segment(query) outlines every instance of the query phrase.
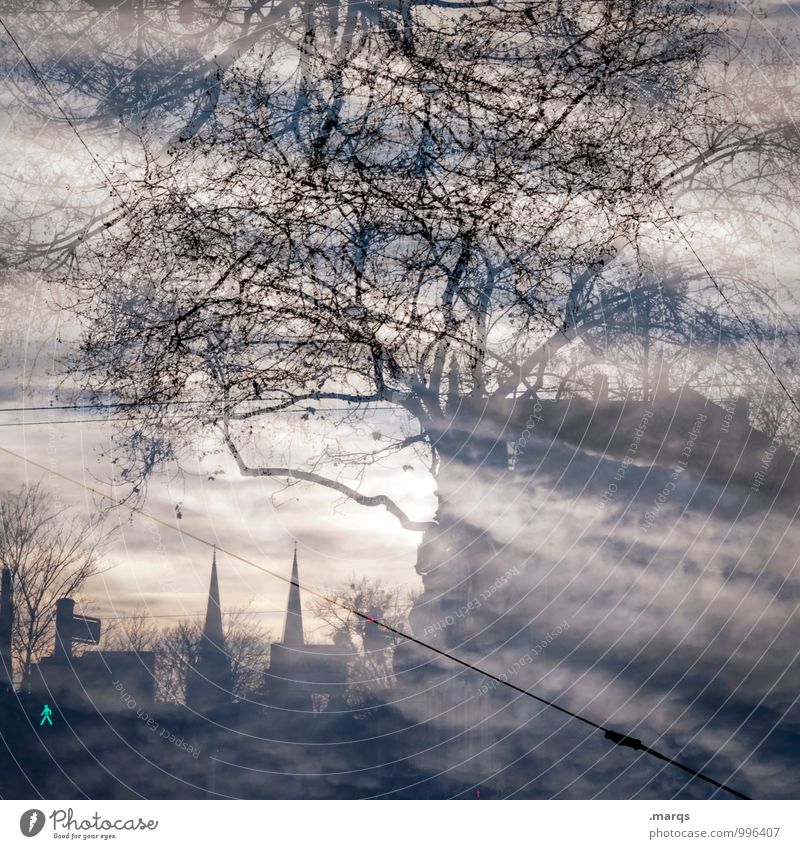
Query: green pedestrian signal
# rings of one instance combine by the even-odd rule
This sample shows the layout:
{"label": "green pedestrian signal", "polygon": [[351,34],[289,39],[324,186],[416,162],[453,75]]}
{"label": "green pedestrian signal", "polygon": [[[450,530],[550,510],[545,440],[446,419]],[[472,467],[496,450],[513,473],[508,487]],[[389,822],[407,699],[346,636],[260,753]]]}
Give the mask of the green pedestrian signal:
{"label": "green pedestrian signal", "polygon": [[41,717],[40,727],[44,725],[46,721],[50,726],[54,726],[51,718],[52,716],[52,709],[46,703],[40,715]]}

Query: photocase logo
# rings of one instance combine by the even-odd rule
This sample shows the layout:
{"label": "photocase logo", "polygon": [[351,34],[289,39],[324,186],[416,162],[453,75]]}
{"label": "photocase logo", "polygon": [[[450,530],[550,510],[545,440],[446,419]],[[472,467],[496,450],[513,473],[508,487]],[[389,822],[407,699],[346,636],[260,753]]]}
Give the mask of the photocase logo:
{"label": "photocase logo", "polygon": [[23,835],[30,837],[38,835],[45,825],[45,815],[41,810],[35,809],[30,809],[22,814],[20,818],[20,829]]}

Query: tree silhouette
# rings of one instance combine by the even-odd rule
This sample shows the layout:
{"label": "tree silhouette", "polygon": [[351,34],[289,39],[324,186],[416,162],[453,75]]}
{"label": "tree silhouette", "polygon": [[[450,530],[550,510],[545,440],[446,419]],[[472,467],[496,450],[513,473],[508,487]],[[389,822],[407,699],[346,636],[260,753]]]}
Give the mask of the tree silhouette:
{"label": "tree silhouette", "polygon": [[97,517],[82,518],[72,514],[38,483],[3,493],[0,497],[0,562],[12,572],[16,612],[13,635],[13,658],[17,672],[25,680],[30,673],[32,665],[52,649],[57,599],[79,595],[89,578],[100,572],[100,557],[108,538]]}
{"label": "tree silhouette", "polygon": [[[392,655],[400,639],[376,623],[380,622],[401,630],[408,630],[408,618],[415,600],[414,595],[395,587],[388,587],[380,579],[354,578],[348,587],[331,588],[323,592],[327,599],[312,598],[310,608],[314,616],[326,625],[325,634],[335,643],[351,650],[346,698],[351,705],[363,705],[377,698],[390,687],[393,681]],[[372,623],[350,613],[348,609],[360,610],[377,621]]]}
{"label": "tree silhouette", "polygon": [[[259,622],[257,616],[244,608],[224,613],[223,620],[226,649],[230,659],[233,696],[244,697],[262,689],[265,671],[268,663],[271,635]],[[191,669],[196,660],[203,629],[202,619],[184,619],[175,625],[154,632],[146,648],[156,652],[156,698],[166,702],[181,703],[185,701],[187,683]]]}
{"label": "tree silhouette", "polygon": [[[136,496],[155,467],[195,456],[198,431],[216,433],[243,475],[322,484],[365,507],[384,507],[408,530],[425,532],[417,569],[430,573],[467,529],[451,506],[463,464],[503,470],[509,432],[519,428],[553,358],[574,340],[627,315],[660,284],[620,291],[618,275],[636,267],[646,247],[684,233],[674,202],[722,188],[734,171],[752,194],[765,178],[770,193],[778,190],[766,163],[791,154],[791,130],[779,115],[757,129],[729,105],[730,63],[718,50],[725,35],[707,15],[658,0],[618,3],[544,0],[527,4],[470,4],[468,11],[415,6],[384,15],[345,44],[318,36],[311,18],[302,41],[251,52],[221,74],[214,116],[166,156],[144,135],[142,168],[119,184],[118,221],[83,249],[68,281],[84,334],[72,368],[87,389],[136,413],[121,428],[117,483],[128,483]],[[397,499],[363,484],[370,469],[396,451],[410,464],[422,460],[434,479],[438,507],[430,517],[411,517]],[[287,411],[333,427],[318,454],[293,463],[278,446]],[[386,426],[372,429],[371,446],[352,437],[356,423],[378,415]],[[703,205],[686,213],[702,221]]]}

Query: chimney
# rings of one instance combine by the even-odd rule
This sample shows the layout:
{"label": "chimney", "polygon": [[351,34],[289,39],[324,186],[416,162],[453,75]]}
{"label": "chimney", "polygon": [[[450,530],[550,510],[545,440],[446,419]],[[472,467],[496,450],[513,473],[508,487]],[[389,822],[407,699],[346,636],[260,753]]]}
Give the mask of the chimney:
{"label": "chimney", "polygon": [[70,660],[72,656],[73,621],[75,602],[69,598],[63,598],[56,601],[56,626],[54,656],[61,660]]}
{"label": "chimney", "polygon": [[12,580],[10,568],[3,567],[0,583],[0,691],[5,687],[13,687],[12,644],[12,639],[14,615]]}

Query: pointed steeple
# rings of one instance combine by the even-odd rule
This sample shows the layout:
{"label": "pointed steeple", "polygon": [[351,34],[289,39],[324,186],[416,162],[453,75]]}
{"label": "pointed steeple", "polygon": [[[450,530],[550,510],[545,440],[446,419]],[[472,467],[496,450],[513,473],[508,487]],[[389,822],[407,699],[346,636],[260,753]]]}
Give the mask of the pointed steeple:
{"label": "pointed steeple", "polygon": [[0,691],[5,687],[11,687],[13,680],[12,657],[11,651],[14,613],[12,589],[12,576],[9,568],[3,566],[0,584]]}
{"label": "pointed steeple", "polygon": [[204,639],[217,646],[224,647],[224,638],[223,633],[218,579],[216,559],[216,549],[213,550],[212,563],[208,602],[203,634]]}
{"label": "pointed steeple", "polygon": [[304,646],[302,611],[299,584],[297,553],[297,546],[295,542],[294,555],[289,593],[287,605],[287,610],[282,643],[289,646]]}
{"label": "pointed steeple", "polygon": [[232,681],[229,656],[225,647],[216,560],[216,551],[214,550],[206,616],[203,631],[198,648],[196,662],[190,672],[186,693],[187,705],[201,712],[230,703],[232,699]]}

